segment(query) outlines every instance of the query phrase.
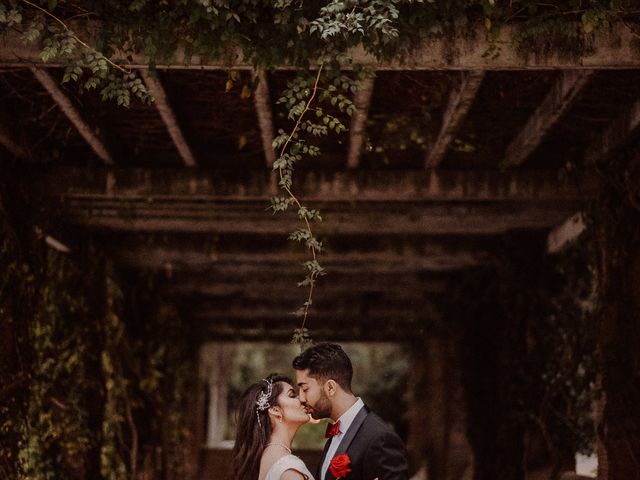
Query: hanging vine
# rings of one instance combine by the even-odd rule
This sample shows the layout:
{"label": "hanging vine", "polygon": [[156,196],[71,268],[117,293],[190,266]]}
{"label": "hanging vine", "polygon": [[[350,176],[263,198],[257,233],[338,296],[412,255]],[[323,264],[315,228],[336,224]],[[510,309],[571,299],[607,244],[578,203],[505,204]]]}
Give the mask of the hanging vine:
{"label": "hanging vine", "polygon": [[[327,103],[350,117],[356,107],[346,95],[357,88],[355,82],[348,76],[324,72],[325,76],[334,79],[325,88],[319,87],[325,65],[321,63],[315,76],[300,74],[290,83],[277,103],[286,105],[289,111],[288,118],[296,122],[290,134],[281,130],[272,145],[279,153],[273,167],[279,176],[279,186],[287,196],[271,198],[271,209],[275,212],[284,212],[291,206],[297,207],[297,216],[303,223],[303,227],[290,234],[289,239],[304,244],[311,256],[310,260],[302,262],[307,275],[297,286],[307,288],[307,297],[301,308],[295,314],[301,318],[301,326],[295,330],[292,341],[300,345],[301,349],[312,342],[306,323],[313,298],[314,287],[317,279],[326,272],[319,262],[318,256],[323,250],[322,243],[317,239],[312,230],[312,222],[322,222],[321,212],[303,205],[293,191],[293,176],[295,164],[303,159],[303,155],[316,156],[320,155],[320,149],[311,143],[310,138],[325,135],[332,129],[336,134],[346,131],[346,127],[338,116],[323,109],[323,103]],[[312,116],[315,120],[308,119],[304,116]]]}

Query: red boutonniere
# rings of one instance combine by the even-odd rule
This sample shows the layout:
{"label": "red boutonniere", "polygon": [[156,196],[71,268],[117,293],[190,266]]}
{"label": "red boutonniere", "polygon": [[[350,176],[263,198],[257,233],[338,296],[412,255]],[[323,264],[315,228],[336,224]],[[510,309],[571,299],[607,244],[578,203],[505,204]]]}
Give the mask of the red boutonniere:
{"label": "red boutonniere", "polygon": [[346,454],[341,454],[336,456],[332,459],[330,463],[329,468],[331,472],[336,479],[340,479],[346,477],[351,471],[350,465],[351,463],[349,456]]}

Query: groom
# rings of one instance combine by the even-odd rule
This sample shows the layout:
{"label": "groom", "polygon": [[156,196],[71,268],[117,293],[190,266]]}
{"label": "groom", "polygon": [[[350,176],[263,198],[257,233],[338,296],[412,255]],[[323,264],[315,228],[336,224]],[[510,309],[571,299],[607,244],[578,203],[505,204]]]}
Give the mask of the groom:
{"label": "groom", "polygon": [[352,393],[351,386],[353,371],[350,359],[338,344],[321,343],[307,349],[293,360],[293,367],[296,371],[296,379],[299,390],[299,398],[306,410],[314,419],[329,418],[333,420],[333,424],[328,425],[326,436],[327,440],[318,472],[318,480],[334,480],[338,479],[353,480],[408,480],[406,453],[401,440],[385,423],[382,419],[368,409],[361,399]]}

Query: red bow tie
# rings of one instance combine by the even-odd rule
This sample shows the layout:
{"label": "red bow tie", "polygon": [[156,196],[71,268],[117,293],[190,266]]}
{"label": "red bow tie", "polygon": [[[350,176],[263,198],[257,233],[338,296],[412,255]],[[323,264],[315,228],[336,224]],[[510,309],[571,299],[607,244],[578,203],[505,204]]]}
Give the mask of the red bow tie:
{"label": "red bow tie", "polygon": [[331,438],[342,433],[340,430],[340,422],[338,419],[338,421],[332,424],[328,424],[327,427],[325,434],[325,438]]}

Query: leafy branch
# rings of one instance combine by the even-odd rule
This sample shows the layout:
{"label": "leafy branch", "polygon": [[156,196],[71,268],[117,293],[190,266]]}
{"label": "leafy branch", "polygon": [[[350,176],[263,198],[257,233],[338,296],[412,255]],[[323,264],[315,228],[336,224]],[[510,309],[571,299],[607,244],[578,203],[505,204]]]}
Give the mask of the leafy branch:
{"label": "leafy branch", "polygon": [[[347,92],[356,90],[355,82],[345,75],[335,75],[332,84],[330,74],[326,79],[328,85],[324,88],[320,88],[321,79],[326,71],[324,62],[320,62],[318,70],[313,78],[301,74],[290,83],[277,103],[286,105],[289,112],[287,117],[295,123],[290,133],[280,130],[272,145],[280,153],[272,168],[279,174],[279,186],[287,196],[272,198],[270,207],[273,212],[284,212],[291,206],[297,208],[297,217],[304,225],[289,235],[289,239],[304,244],[310,254],[310,259],[302,263],[306,273],[305,277],[297,286],[307,288],[307,299],[294,314],[302,318],[301,326],[294,331],[292,342],[298,344],[303,348],[312,341],[306,326],[310,308],[313,302],[314,287],[318,278],[326,273],[318,260],[318,256],[323,250],[323,244],[313,235],[312,222],[321,222],[322,218],[319,211],[303,205],[292,189],[294,184],[292,178],[295,164],[302,159],[303,155],[316,156],[320,155],[320,149],[303,139],[303,134],[317,137],[328,134],[330,129],[337,133],[346,132],[346,128],[338,116],[325,111],[319,104],[324,101],[329,101],[332,108],[336,108],[341,112],[350,116],[356,110],[351,100],[341,93],[340,88]],[[309,118],[311,112],[315,113],[315,119]]]}
{"label": "leafy branch", "polygon": [[[100,94],[103,100],[116,100],[118,105],[128,107],[132,94],[145,103],[152,101],[152,97],[143,82],[130,70],[118,64],[76,35],[66,22],[49,10],[29,0],[19,0],[23,7],[17,4],[12,8],[0,3],[0,27],[9,28],[22,27],[22,41],[26,44],[32,44],[41,39],[40,59],[44,62],[59,60],[65,65],[62,83],[73,81],[80,83],[81,87],[88,90],[100,87]],[[85,81],[80,82],[85,72],[90,72]]]}
{"label": "leafy branch", "polygon": [[[62,26],[65,31],[78,43],[84,47],[88,50],[95,51],[95,49],[80,39],[68,26],[65,22],[44,8],[27,0],[20,0],[24,3],[43,12],[46,15],[50,17]],[[126,69],[110,60],[109,58],[103,56],[104,60],[114,68],[121,71],[125,74],[129,74],[132,72],[130,70]]]}
{"label": "leafy branch", "polygon": [[[278,170],[280,187],[289,196],[285,199],[280,198],[272,200],[272,208],[274,212],[287,209],[289,205],[294,204],[298,209],[298,217],[304,222],[304,228],[298,230],[290,235],[289,239],[300,242],[304,242],[311,254],[312,260],[303,263],[307,269],[307,274],[303,281],[299,282],[298,286],[303,286],[308,288],[307,298],[303,305],[296,313],[302,317],[301,327],[295,330],[292,341],[300,344],[301,348],[311,341],[308,331],[305,327],[309,309],[312,304],[314,287],[317,278],[326,273],[317,260],[317,254],[322,251],[322,244],[314,237],[311,226],[311,221],[321,221],[321,217],[316,210],[310,210],[303,206],[292,190],[292,175],[294,162],[300,159],[297,149],[293,154],[286,154],[287,150],[292,141],[298,137],[298,132],[304,118],[316,96],[324,64],[320,63],[311,94],[298,115],[295,125],[282,146],[278,158],[274,164],[274,170]],[[290,117],[298,112],[301,103],[297,103],[290,112]],[[278,144],[278,138],[274,142],[274,149]]]}

